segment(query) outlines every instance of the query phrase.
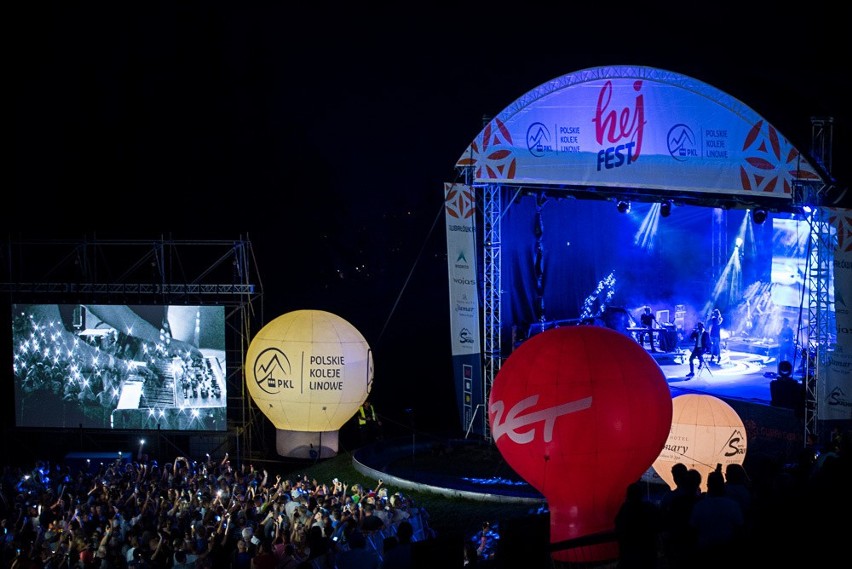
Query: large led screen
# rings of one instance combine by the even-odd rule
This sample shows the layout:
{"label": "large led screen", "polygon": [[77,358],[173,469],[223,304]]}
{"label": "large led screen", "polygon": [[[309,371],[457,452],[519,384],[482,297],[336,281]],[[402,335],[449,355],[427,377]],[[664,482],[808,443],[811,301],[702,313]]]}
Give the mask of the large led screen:
{"label": "large led screen", "polygon": [[36,304],[12,304],[13,369],[15,393],[15,422],[17,427],[205,431],[226,431],[226,387],[225,312],[223,306]]}

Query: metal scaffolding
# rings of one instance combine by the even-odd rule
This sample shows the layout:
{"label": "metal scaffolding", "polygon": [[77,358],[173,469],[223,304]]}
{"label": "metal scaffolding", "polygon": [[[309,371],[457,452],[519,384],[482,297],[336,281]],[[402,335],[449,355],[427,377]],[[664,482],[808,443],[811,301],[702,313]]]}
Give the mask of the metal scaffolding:
{"label": "metal scaffolding", "polygon": [[[810,218],[808,288],[808,330],[807,347],[804,354],[805,420],[805,443],[810,435],[819,436],[819,422],[821,418],[819,405],[822,396],[819,392],[828,371],[830,359],[829,350],[832,340],[831,330],[835,327],[834,314],[829,287],[832,283],[833,255],[836,245],[832,233],[827,209],[820,206],[829,188],[825,186],[811,186],[803,185],[797,188],[797,197],[804,205],[813,207]],[[832,160],[833,119],[829,117],[811,117],[812,130],[811,153],[814,159],[830,177]]]}
{"label": "metal scaffolding", "polygon": [[819,435],[818,422],[820,418],[819,402],[821,398],[819,393],[820,383],[819,378],[824,377],[829,365],[829,347],[831,343],[832,307],[830,301],[830,291],[833,257],[832,237],[826,208],[817,207],[811,212],[810,227],[808,286],[808,329],[807,348],[804,356],[805,412],[805,442],[808,434]]}
{"label": "metal scaffolding", "polygon": [[[3,243],[0,287],[12,304],[19,303],[168,304],[220,305],[226,308],[226,325],[232,332],[227,338],[228,361],[232,364],[226,372],[228,426],[219,446],[229,447],[232,436],[236,447],[235,452],[228,449],[239,461],[245,459],[262,440],[258,433],[263,417],[253,405],[246,389],[243,366],[256,319],[262,320],[262,291],[250,240],[241,236],[234,240],[181,240],[164,238],[141,240],[88,238],[57,240],[11,237]],[[198,433],[198,438],[217,439],[209,433]]]}
{"label": "metal scaffolding", "polygon": [[[502,270],[501,255],[501,220],[502,202],[500,186],[488,185],[483,188],[483,197],[484,281],[483,285],[484,315],[483,321],[484,357],[483,391],[485,405],[489,401],[492,385],[502,364],[501,309],[501,294],[502,290],[501,279]],[[485,440],[491,440],[487,409],[483,416],[483,434]]]}

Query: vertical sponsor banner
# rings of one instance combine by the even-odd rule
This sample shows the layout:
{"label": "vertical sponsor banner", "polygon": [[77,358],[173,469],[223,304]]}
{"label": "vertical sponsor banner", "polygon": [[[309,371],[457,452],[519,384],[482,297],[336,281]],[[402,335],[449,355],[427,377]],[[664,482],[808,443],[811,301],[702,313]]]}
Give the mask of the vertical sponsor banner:
{"label": "vertical sponsor banner", "polygon": [[824,383],[818,390],[820,420],[852,420],[852,320],[847,303],[852,302],[852,232],[852,214],[846,210],[830,210],[829,221],[838,238],[834,255],[834,298],[836,325],[836,344]]}
{"label": "vertical sponsor banner", "polygon": [[460,184],[444,183],[450,311],[451,345],[458,403],[462,426],[467,430],[479,404],[484,403],[481,384],[480,355],[480,323],[477,287],[476,241],[475,234],[475,202],[473,188]]}

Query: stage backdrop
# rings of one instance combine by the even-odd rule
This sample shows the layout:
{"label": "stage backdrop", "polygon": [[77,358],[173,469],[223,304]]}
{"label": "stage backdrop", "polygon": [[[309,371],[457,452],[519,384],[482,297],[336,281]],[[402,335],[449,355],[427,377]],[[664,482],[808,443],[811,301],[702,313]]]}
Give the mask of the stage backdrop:
{"label": "stage backdrop", "polygon": [[[503,278],[535,268],[534,280],[515,279],[512,284],[523,283],[526,289],[512,290],[505,284],[499,293],[505,310],[496,307],[501,318],[527,311],[526,321],[534,322],[561,301],[584,313],[587,304],[604,301],[615,278],[566,268],[560,278],[576,282],[574,297],[552,300],[543,289],[559,274],[558,261],[543,254],[554,228],[582,224],[600,228],[616,210],[612,202],[582,219],[553,218],[554,207],[545,207],[542,200],[580,191],[602,200],[620,191],[652,195],[722,200],[735,205],[761,201],[793,212],[795,194],[825,187],[828,176],[809,162],[777,129],[741,101],[699,80],[669,71],[641,66],[609,66],[583,70],[554,79],[521,96],[490,121],[457,160],[456,168],[473,172],[472,186],[446,185],[448,257],[450,272],[452,330],[459,412],[463,420],[487,395],[485,386],[470,401],[467,387],[471,373],[478,379],[481,363],[472,371],[466,368],[480,352],[474,345],[461,349],[457,298],[475,299],[484,292],[481,271],[472,275],[463,294],[459,288],[456,243],[461,232],[457,209],[460,195],[466,198],[466,211],[473,215],[476,189],[491,184],[505,189],[499,223],[510,223],[513,216],[529,218],[531,241],[515,247],[504,232],[499,244]],[[848,380],[841,390],[847,410],[852,385]],[[500,330],[504,343],[515,331]],[[608,246],[617,250],[620,242],[613,237]],[[477,246],[467,239],[471,257]],[[500,346],[504,358],[513,348]],[[520,199],[525,195],[536,196],[536,202]],[[573,247],[576,242],[564,240],[560,245]],[[721,208],[706,208],[708,216]],[[463,328],[479,331],[480,324]],[[493,299],[483,298],[483,307]]]}

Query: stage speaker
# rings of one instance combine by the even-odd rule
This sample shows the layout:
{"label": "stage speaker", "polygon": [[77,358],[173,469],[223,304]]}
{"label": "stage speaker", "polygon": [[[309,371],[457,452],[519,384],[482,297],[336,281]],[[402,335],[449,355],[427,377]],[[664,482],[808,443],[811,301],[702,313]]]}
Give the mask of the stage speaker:
{"label": "stage speaker", "polygon": [[684,330],[685,326],[685,320],[686,310],[685,305],[679,304],[675,306],[675,317],[674,322],[676,329],[680,330]]}
{"label": "stage speaker", "polygon": [[771,405],[773,406],[791,409],[798,411],[802,411],[804,404],[804,386],[797,381],[788,377],[781,377],[770,382]]}

